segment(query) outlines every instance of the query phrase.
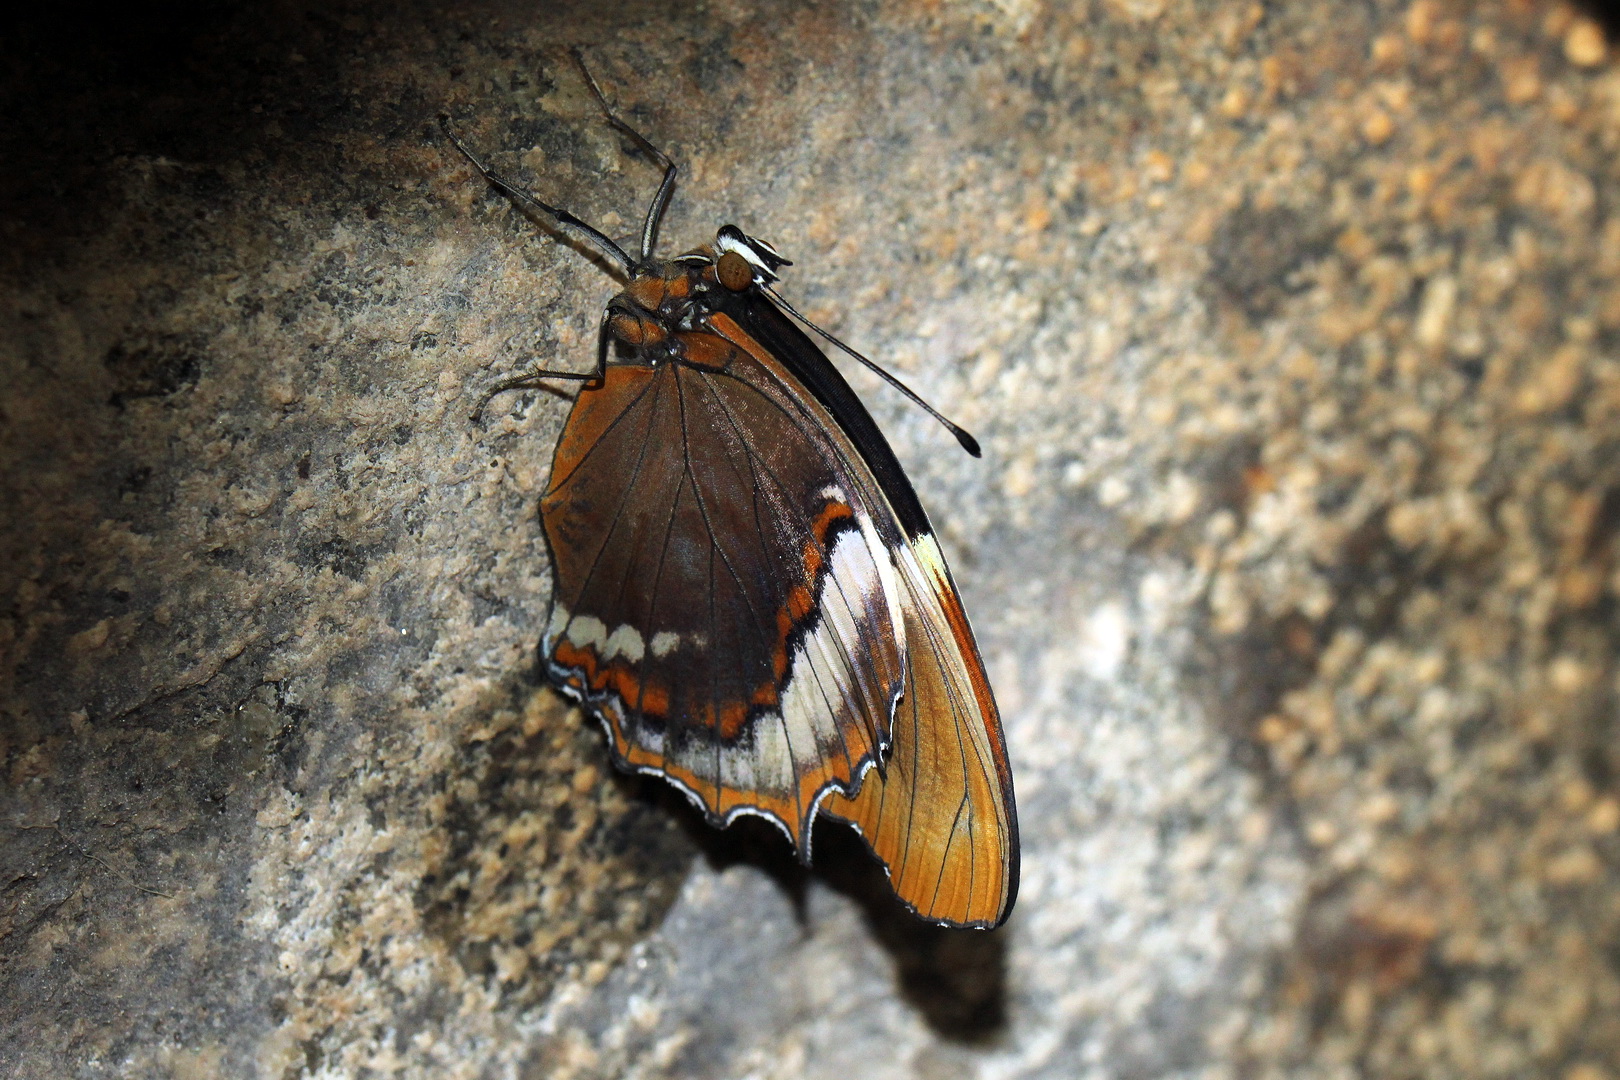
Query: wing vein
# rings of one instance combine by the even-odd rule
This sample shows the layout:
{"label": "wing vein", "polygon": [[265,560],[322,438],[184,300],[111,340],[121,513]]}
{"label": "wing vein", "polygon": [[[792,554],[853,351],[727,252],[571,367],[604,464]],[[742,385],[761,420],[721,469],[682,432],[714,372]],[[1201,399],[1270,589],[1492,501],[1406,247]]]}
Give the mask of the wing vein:
{"label": "wing vein", "polygon": [[574,475],[582,468],[615,428],[619,426],[636,407],[645,395],[653,390],[658,380],[650,379],[647,385],[641,388],[632,399],[609,423],[562,478],[553,477],[549,478],[547,493],[553,493],[571,481]]}
{"label": "wing vein", "polygon": [[[586,593],[600,565],[602,555],[606,550],[623,517],[626,507],[631,501],[630,495],[645,463],[651,438],[644,438],[630,479],[625,489],[626,495],[619,500],[614,512],[614,517],[594,555],[578,589],[575,601]],[[653,404],[654,411],[657,404],[656,399]]]}

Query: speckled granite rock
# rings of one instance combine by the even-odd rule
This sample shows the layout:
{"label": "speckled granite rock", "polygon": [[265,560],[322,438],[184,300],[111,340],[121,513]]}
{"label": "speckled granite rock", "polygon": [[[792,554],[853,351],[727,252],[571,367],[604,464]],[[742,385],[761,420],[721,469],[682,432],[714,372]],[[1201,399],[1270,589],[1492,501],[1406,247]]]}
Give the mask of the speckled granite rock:
{"label": "speckled granite rock", "polygon": [[[6,1076],[987,1076],[1614,1077],[1620,1056],[1620,667],[1620,49],[1578,8],[1428,0],[1292,10],[1246,3],[950,1],[899,5],[764,5],[211,11],[181,33],[141,21],[14,35],[0,186],[0,596],[0,1067]],[[796,260],[784,287],[814,318],[881,358],[984,440],[985,461],[967,460],[932,423],[856,372],[941,528],[1003,703],[1024,824],[1024,887],[1015,918],[997,934],[946,934],[898,918],[860,852],[829,829],[816,872],[800,873],[769,836],[711,834],[659,787],[613,776],[598,734],[532,678],[550,577],[533,508],[567,404],[544,394],[500,399],[483,425],[467,419],[479,390],[534,356],[583,365],[610,280],[475,184],[431,124],[444,107],[494,159],[613,233],[633,232],[655,175],[597,120],[560,47],[582,43],[608,93],[686,167],[663,237],[677,250],[733,219]]]}

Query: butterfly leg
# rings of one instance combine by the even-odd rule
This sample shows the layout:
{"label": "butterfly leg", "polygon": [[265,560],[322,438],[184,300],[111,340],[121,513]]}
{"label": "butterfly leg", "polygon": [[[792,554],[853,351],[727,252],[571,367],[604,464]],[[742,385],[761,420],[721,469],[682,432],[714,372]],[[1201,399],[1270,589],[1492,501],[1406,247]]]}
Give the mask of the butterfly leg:
{"label": "butterfly leg", "polygon": [[641,261],[645,263],[650,258],[658,225],[671,196],[675,185],[678,169],[672,160],[645,137],[617,116],[609,104],[585,63],[582,53],[576,46],[569,51],[609,124],[630,139],[640,150],[664,169],[663,178],[645,217],[640,254]]}
{"label": "butterfly leg", "polygon": [[590,372],[574,372],[544,369],[536,367],[521,375],[509,378],[498,383],[482,396],[472,416],[473,422],[478,422],[489,401],[499,394],[515,390],[545,388],[545,380],[558,379],[585,383],[600,386],[604,378],[610,339],[609,324],[614,312],[608,308],[604,313],[599,327],[596,369]]}

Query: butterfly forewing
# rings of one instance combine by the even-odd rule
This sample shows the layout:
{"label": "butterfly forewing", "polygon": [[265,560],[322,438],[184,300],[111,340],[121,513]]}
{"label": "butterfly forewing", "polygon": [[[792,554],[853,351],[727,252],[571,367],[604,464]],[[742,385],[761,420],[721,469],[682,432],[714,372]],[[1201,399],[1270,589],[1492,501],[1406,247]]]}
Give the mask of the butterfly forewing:
{"label": "butterfly forewing", "polygon": [[853,800],[834,793],[822,807],[828,815],[854,824],[888,869],[896,893],[922,917],[963,926],[994,926],[1003,921],[1015,898],[1018,879],[1018,839],[1011,781],[997,713],[971,633],[931,535],[899,555],[908,595],[906,622],[909,668],[904,695],[895,720],[894,753],[883,776],[872,776]]}
{"label": "butterfly forewing", "polygon": [[[1003,922],[1015,899],[1018,879],[1018,837],[1011,779],[997,710],[974,639],[938,545],[897,463],[886,485],[868,465],[873,460],[894,462],[891,452],[836,370],[812,344],[771,317],[781,313],[749,306],[714,315],[710,325],[749,354],[764,376],[793,397],[793,408],[826,434],[827,447],[849,479],[885,508],[879,515],[904,629],[906,681],[893,721],[891,754],[883,773],[869,773],[858,793],[831,792],[821,809],[856,826],[885,867],[899,898],[925,918],[961,926],[991,927]],[[840,408],[836,415],[816,396],[800,390],[807,380]],[[770,337],[776,350],[767,350],[751,331]],[[916,521],[915,534],[907,535],[900,522]],[[896,502],[910,504],[910,513],[896,510]],[[859,445],[850,431],[863,433]]]}

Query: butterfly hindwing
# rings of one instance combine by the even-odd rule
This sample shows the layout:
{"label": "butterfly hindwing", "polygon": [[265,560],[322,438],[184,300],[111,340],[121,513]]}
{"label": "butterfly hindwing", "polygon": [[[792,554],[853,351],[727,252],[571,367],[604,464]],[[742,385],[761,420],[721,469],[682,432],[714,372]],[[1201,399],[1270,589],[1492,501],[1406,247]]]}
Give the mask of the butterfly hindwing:
{"label": "butterfly hindwing", "polygon": [[841,471],[841,461],[773,383],[753,377],[749,359],[720,341],[714,367],[681,364],[609,366],[601,386],[583,391],[559,443],[541,514],[555,557],[557,589],[545,647],[554,678],[603,716],[621,764],[674,779],[716,821],[754,812],[778,823],[804,853],[816,803],[831,790],[853,791],[889,737],[890,718],[903,683],[903,628],[886,547],[871,526],[870,494]]}

